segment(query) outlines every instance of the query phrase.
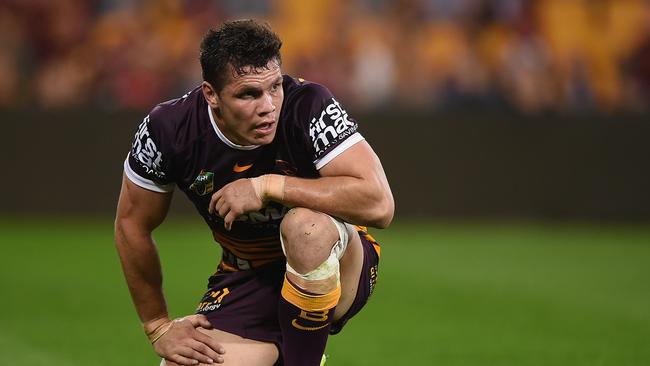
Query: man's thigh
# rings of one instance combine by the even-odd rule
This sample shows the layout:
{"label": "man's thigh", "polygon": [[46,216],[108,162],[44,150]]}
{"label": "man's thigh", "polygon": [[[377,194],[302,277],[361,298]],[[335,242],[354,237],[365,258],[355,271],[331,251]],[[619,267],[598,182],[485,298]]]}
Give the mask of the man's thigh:
{"label": "man's thigh", "polygon": [[213,326],[216,329],[248,339],[280,345],[282,336],[277,320],[278,312],[277,306],[279,299],[284,277],[285,261],[277,261],[261,268],[230,273],[218,273],[210,278],[208,289],[200,301],[197,312],[206,316]]}
{"label": "man's thigh", "polygon": [[377,279],[380,252],[379,245],[372,236],[367,233],[366,228],[348,225],[348,230],[350,239],[346,253],[340,260],[341,276],[341,288],[342,296],[335,310],[334,320],[330,334],[337,334],[343,328],[347,321],[359,312],[365,305],[373,292]]}
{"label": "man's thigh", "polygon": [[[277,360],[279,356],[279,352],[275,344],[246,339],[234,334],[214,329],[209,330],[207,329],[199,328],[200,331],[209,335],[219,342],[226,350],[224,357],[225,362],[219,365],[226,366],[272,366]],[[161,366],[178,366],[174,362],[162,360]],[[200,365],[213,366],[216,364],[210,365],[201,363]]]}
{"label": "man's thigh", "polygon": [[335,321],[341,318],[350,308],[356,296],[358,289],[359,281],[363,267],[363,250],[360,238],[353,226],[347,225],[349,241],[345,253],[340,260],[340,269],[341,297],[335,311],[334,317]]}

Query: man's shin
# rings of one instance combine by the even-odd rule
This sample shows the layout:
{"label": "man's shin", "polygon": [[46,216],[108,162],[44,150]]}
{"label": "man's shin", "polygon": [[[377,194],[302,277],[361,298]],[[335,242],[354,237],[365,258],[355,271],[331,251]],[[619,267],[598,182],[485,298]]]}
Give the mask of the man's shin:
{"label": "man's shin", "polygon": [[317,268],[307,274],[296,273],[288,264],[279,305],[279,319],[283,337],[282,351],[285,365],[290,366],[299,365],[304,366],[319,365],[323,353],[325,348],[335,308],[341,296],[341,289],[339,279],[339,265],[337,256],[333,253],[326,261]]}

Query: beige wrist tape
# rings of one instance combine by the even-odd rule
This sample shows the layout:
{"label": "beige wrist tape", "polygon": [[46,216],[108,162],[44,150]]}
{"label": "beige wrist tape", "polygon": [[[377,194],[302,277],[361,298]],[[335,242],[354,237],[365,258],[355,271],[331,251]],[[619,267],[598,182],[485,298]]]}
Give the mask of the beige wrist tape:
{"label": "beige wrist tape", "polygon": [[161,324],[154,329],[148,333],[145,329],[145,333],[152,344],[153,344],[157,341],[165,334],[169,331],[173,324],[173,320],[168,320],[168,321]]}
{"label": "beige wrist tape", "polygon": [[284,199],[285,175],[270,174],[259,176],[251,179],[252,183],[256,194],[261,201],[265,202],[269,200],[280,201]]}

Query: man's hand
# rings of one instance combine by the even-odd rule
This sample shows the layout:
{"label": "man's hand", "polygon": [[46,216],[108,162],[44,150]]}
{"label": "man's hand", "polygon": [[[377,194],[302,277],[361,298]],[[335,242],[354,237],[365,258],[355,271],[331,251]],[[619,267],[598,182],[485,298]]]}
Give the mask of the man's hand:
{"label": "man's hand", "polygon": [[[220,363],[224,362],[223,355],[226,351],[219,343],[209,336],[195,329],[201,327],[208,329],[213,328],[205,316],[200,315],[192,315],[171,321],[171,324],[166,332],[153,341],[154,350],[163,358],[181,365],[196,365],[200,362],[205,364]],[[147,329],[148,325],[145,323],[145,332],[150,333],[151,331]],[[156,328],[160,328],[159,324]]]}
{"label": "man's hand", "polygon": [[220,217],[224,218],[224,226],[227,230],[231,229],[233,221],[241,215],[247,212],[259,211],[264,205],[262,196],[258,194],[254,186],[252,179],[240,179],[226,185],[213,194],[208,209],[209,213],[213,214],[217,213]]}

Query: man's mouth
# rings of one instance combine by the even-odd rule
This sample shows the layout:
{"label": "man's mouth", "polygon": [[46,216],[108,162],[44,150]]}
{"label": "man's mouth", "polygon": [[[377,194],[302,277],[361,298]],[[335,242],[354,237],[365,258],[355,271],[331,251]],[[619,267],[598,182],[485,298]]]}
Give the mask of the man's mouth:
{"label": "man's mouth", "polygon": [[275,121],[269,121],[271,122],[266,122],[259,124],[255,126],[254,131],[260,134],[264,135],[268,134],[272,132],[275,124]]}

